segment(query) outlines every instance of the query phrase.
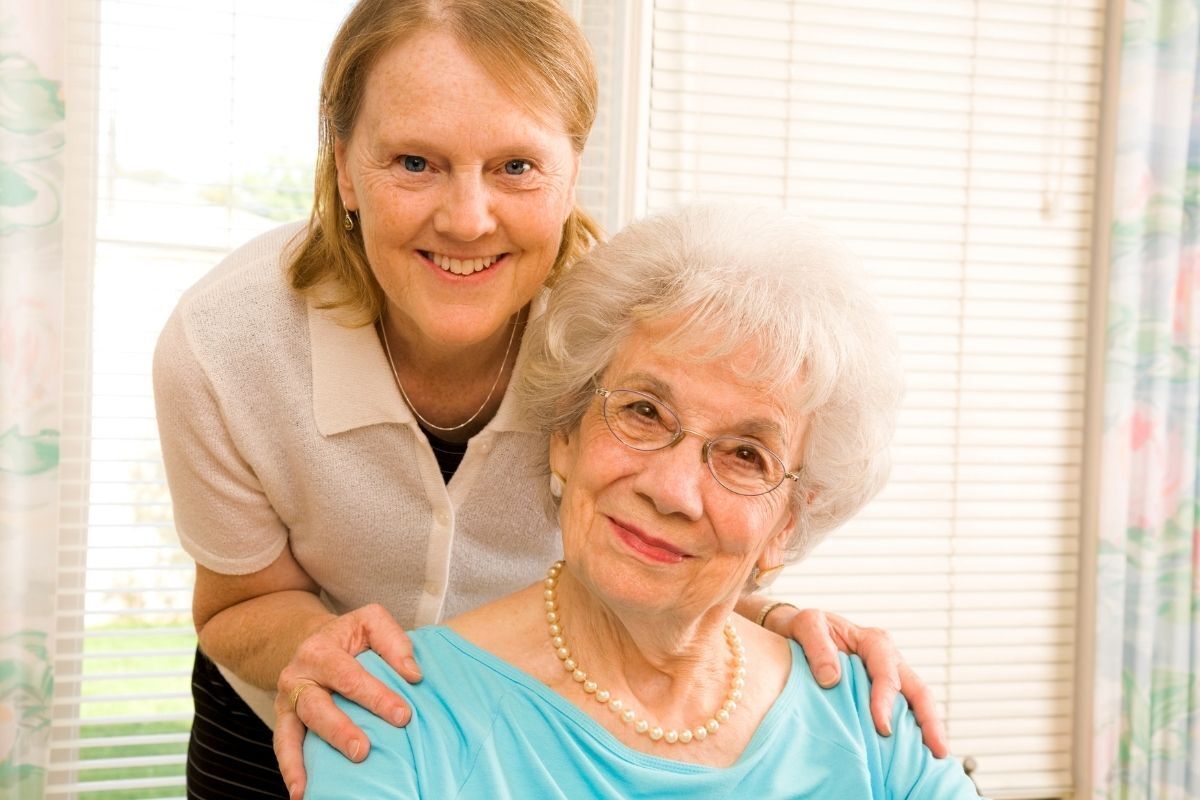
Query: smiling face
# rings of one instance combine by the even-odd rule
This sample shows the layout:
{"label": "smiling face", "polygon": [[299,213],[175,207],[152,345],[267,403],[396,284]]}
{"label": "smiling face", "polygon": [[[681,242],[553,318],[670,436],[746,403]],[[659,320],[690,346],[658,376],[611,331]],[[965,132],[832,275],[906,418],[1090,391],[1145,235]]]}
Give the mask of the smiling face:
{"label": "smiling face", "polygon": [[[566,480],[560,511],[566,560],[573,574],[609,606],[641,613],[669,612],[695,617],[736,600],[753,566],[768,567],[782,562],[783,547],[794,526],[788,482],[771,492],[753,497],[737,495],[717,483],[703,461],[701,437],[687,436],[670,448],[644,453],[620,443],[606,427],[598,397],[572,432],[551,438],[550,466]],[[656,352],[652,344],[675,326],[673,320],[639,327],[600,379],[606,388],[634,389],[653,395],[677,411],[684,427],[711,437],[726,435],[746,437],[779,454],[791,469],[797,465],[807,422],[787,410],[794,405],[762,386],[740,380],[734,367],[754,358],[754,346],[745,346],[721,362],[704,362]]]}
{"label": "smiling face", "polygon": [[559,249],[563,225],[572,209],[579,158],[562,126],[532,115],[495,82],[452,36],[434,31],[419,34],[385,52],[369,72],[361,109],[349,139],[335,144],[339,192],[346,208],[356,212],[369,265],[387,297],[387,314],[420,341],[448,346],[477,344],[501,334],[506,321],[534,297],[549,273]]}

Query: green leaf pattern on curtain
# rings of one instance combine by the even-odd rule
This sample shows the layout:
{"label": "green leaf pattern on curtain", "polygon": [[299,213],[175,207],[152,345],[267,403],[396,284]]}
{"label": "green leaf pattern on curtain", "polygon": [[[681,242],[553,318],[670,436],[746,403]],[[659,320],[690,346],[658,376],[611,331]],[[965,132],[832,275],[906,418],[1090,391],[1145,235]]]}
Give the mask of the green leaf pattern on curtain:
{"label": "green leaf pattern on curtain", "polygon": [[65,4],[60,0],[40,0],[36,3],[7,4],[0,25],[0,797],[15,800],[43,797],[51,722],[54,609],[58,523],[59,429],[61,425],[62,255],[62,213],[65,113],[61,83],[56,77],[64,68]]}
{"label": "green leaf pattern on curtain", "polygon": [[1124,800],[1182,800],[1200,797],[1200,515],[1197,463],[1200,444],[1200,106],[1199,96],[1200,4],[1195,0],[1127,0],[1123,33],[1105,362],[1104,430],[1100,490],[1093,760],[1094,796]]}

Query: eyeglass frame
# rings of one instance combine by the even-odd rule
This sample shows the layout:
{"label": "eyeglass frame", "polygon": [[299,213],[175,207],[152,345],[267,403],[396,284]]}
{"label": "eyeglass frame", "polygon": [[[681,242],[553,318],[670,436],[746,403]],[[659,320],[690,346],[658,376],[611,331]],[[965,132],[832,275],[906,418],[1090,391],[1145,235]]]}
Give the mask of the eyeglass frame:
{"label": "eyeglass frame", "polygon": [[[690,434],[702,439],[702,459],[711,475],[718,485],[736,495],[746,497],[756,497],[771,493],[781,486],[789,479],[798,483],[800,479],[800,468],[794,471],[789,470],[783,458],[764,445],[739,436],[727,435],[712,437],[704,432],[684,427],[677,411],[659,398],[643,391],[623,388],[610,389],[595,384],[594,394],[602,398],[601,407],[601,416],[611,435],[619,442],[629,448],[638,452],[655,452],[673,447]],[[644,448],[633,446],[614,431],[607,414],[607,401],[614,392],[626,392],[647,398],[670,413],[675,420],[677,429],[669,442],[658,447]],[[760,492],[747,493],[736,490],[727,485],[717,474],[709,457],[710,448],[714,442],[725,439],[747,442],[765,452],[782,466],[784,473],[777,484]]]}

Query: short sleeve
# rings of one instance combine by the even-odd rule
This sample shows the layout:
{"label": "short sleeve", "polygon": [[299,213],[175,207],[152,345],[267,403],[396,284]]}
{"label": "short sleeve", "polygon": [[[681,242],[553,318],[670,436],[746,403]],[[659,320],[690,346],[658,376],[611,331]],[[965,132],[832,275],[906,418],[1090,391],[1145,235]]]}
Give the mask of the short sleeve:
{"label": "short sleeve", "polygon": [[153,378],[156,412],[165,468],[173,504],[176,530],[183,548],[202,566],[222,574],[247,574],[268,567],[280,554],[287,542],[287,529],[271,505],[256,476],[234,442],[213,387],[189,341],[186,328],[186,297],[169,319],[158,340],[153,363]]}
{"label": "short sleeve", "polygon": [[903,696],[897,695],[892,718],[892,735],[887,737],[880,736],[875,730],[870,713],[870,681],[859,657],[843,657],[843,673],[853,681],[860,724],[867,743],[867,756],[874,779],[884,787],[886,797],[910,800],[977,800],[979,794],[956,758],[937,759],[923,743],[921,731]]}

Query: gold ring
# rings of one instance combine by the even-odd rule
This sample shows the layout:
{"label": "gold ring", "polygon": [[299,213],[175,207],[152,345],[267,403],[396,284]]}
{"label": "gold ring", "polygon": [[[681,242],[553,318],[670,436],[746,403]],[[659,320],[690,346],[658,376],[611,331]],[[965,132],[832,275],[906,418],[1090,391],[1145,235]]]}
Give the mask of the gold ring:
{"label": "gold ring", "polygon": [[289,692],[289,703],[292,711],[296,713],[299,698],[303,691],[314,685],[310,682],[300,682]]}

